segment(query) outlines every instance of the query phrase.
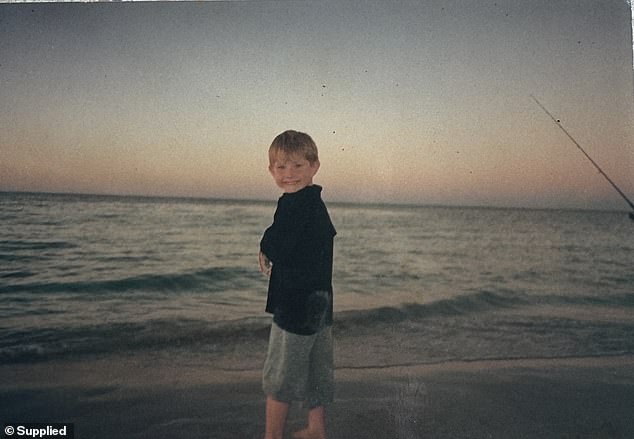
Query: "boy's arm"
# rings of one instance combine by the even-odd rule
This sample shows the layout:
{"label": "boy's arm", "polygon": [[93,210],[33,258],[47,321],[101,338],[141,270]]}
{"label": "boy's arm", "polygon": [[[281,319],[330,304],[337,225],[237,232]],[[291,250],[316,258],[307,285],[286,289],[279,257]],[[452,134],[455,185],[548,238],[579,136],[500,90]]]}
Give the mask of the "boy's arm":
{"label": "boy's arm", "polygon": [[272,265],[271,261],[268,258],[262,251],[260,251],[258,256],[259,262],[259,267],[261,272],[266,275],[270,277],[271,273]]}
{"label": "boy's arm", "polygon": [[260,250],[267,259],[274,264],[279,262],[283,263],[287,263],[292,260],[294,250],[298,241],[305,229],[305,226],[309,219],[310,211],[308,204],[299,202],[301,200],[295,200],[295,202],[288,202],[280,203],[274,217],[274,223],[266,230],[260,243]]}

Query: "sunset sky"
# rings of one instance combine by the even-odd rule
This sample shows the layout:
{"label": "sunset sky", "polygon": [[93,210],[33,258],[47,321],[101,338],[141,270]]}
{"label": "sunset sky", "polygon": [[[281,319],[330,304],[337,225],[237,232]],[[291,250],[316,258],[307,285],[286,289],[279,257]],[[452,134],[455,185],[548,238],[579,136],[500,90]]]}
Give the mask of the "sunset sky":
{"label": "sunset sky", "polygon": [[625,0],[337,1],[278,1],[22,4],[0,4],[0,191],[32,191],[275,199],[279,193],[267,170],[267,147],[278,132],[291,128],[309,133],[319,146],[322,166],[314,182],[324,185],[324,199],[335,201],[567,208],[627,209],[627,205],[530,97],[535,95],[625,192],[634,199],[634,111],[631,8]]}

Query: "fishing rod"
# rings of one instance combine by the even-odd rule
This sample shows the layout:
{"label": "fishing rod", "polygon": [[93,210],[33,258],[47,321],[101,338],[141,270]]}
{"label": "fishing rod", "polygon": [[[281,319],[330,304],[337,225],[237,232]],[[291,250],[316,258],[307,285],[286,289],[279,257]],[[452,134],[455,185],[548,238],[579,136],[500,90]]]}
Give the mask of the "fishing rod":
{"label": "fishing rod", "polygon": [[582,147],[562,125],[560,120],[555,118],[541,103],[532,93],[530,96],[536,103],[552,120],[566,135],[594,166],[599,172],[612,186],[630,206],[633,210],[629,214],[630,219],[634,222],[634,204],[610,178],[588,154]]}

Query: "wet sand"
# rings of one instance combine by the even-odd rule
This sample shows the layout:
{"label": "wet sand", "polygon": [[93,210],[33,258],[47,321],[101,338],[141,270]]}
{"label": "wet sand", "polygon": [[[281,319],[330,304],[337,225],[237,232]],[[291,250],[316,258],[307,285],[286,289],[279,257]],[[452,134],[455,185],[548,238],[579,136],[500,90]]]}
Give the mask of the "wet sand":
{"label": "wet sand", "polygon": [[[336,373],[337,387],[335,403],[328,409],[330,439],[404,438],[585,439],[634,439],[634,356],[590,358],[484,361],[369,368],[339,368]],[[74,422],[76,438],[213,438],[261,439],[264,422],[264,399],[259,384],[260,370],[253,367],[240,369],[241,365],[218,369],[213,358],[203,355],[171,355],[136,353],[128,355],[0,366],[0,421],[5,422]],[[303,426],[305,409],[293,405],[289,418],[289,432]]]}

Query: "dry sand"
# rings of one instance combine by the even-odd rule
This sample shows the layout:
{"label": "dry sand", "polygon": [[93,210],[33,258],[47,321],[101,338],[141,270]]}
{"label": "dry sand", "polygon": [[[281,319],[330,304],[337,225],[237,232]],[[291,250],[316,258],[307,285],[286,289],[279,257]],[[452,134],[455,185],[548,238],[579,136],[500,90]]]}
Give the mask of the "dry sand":
{"label": "dry sand", "polygon": [[[524,438],[547,439],[634,439],[634,357],[621,357],[465,362],[380,368],[338,369],[336,401],[328,410],[330,439],[409,438],[449,439],[519,439]],[[217,370],[211,360],[203,355],[187,357],[137,353],[127,356],[43,362],[38,364],[0,366],[0,422],[75,422],[75,438],[154,438],[220,439],[227,438],[259,439],[263,430],[263,396],[260,390],[259,369]],[[302,428],[305,412],[300,406],[292,406],[288,431]]]}

